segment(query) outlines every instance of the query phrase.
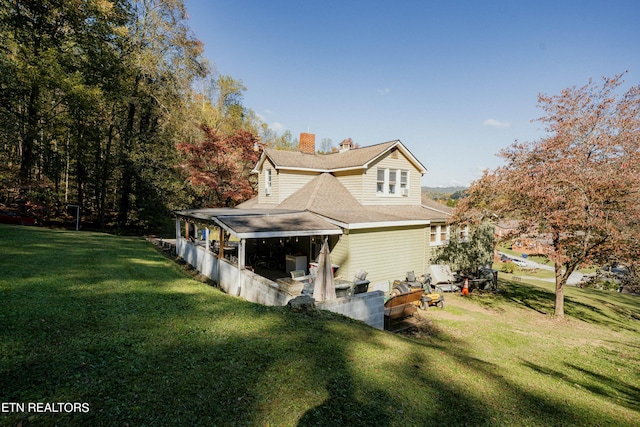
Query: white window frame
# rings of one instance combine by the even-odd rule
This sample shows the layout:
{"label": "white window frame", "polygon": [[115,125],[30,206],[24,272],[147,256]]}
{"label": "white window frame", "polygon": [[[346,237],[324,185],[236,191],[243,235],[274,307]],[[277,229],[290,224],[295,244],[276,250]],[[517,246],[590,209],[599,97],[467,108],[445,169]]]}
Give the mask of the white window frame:
{"label": "white window frame", "polygon": [[[400,195],[403,196],[408,196],[409,194],[409,171],[407,170],[399,170],[400,180],[399,184],[400,188]],[[404,177],[404,181],[403,183],[403,179]]]}
{"label": "white window frame", "polygon": [[388,187],[387,187],[389,196],[390,195],[394,195],[394,197],[397,193],[398,183],[398,170],[394,169],[389,169],[387,170],[388,174]]}
{"label": "white window frame", "polygon": [[[431,225],[430,234],[430,246],[440,246],[448,244],[450,237],[450,227],[443,225]],[[433,238],[435,235],[435,241]]]}
{"label": "white window frame", "polygon": [[469,227],[467,224],[465,227],[460,230],[459,231],[459,237],[460,241],[464,242],[468,242],[469,240]]}
{"label": "white window frame", "polygon": [[[385,168],[378,167],[376,170],[376,196],[399,197],[408,195],[409,181],[409,171],[405,169]],[[402,178],[403,174],[406,178],[406,182],[402,183]]]}
{"label": "white window frame", "polygon": [[272,169],[270,168],[266,168],[265,171],[265,195],[267,196],[271,195],[272,183]]}
{"label": "white window frame", "polygon": [[[383,168],[377,168],[376,175],[376,193],[382,196],[385,192],[386,182],[386,170]],[[382,171],[382,177],[380,176]]]}

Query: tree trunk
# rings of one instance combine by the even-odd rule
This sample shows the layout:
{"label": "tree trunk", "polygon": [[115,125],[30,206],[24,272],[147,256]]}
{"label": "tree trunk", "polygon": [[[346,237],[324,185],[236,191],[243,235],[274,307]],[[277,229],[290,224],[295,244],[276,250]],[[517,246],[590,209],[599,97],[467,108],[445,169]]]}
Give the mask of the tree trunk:
{"label": "tree trunk", "polygon": [[35,147],[37,139],[38,129],[39,100],[40,96],[40,86],[37,84],[33,84],[29,96],[29,100],[27,108],[26,129],[25,137],[23,141],[20,174],[21,183],[25,184],[30,181],[32,169],[35,163]]}
{"label": "tree trunk", "polygon": [[555,270],[555,296],[554,315],[555,317],[564,318],[564,287],[566,283],[566,278],[562,271],[563,266],[559,262],[555,262],[554,266]]}
{"label": "tree trunk", "polygon": [[100,188],[99,213],[99,230],[104,231],[106,224],[105,218],[106,204],[107,183],[109,175],[111,149],[112,145],[114,127],[112,123],[109,128],[107,142],[103,164]]}
{"label": "tree trunk", "polygon": [[133,187],[133,175],[134,177],[132,161],[129,156],[131,155],[133,134],[133,120],[135,116],[136,107],[132,100],[129,105],[129,109],[127,122],[123,144],[124,149],[122,155],[122,178],[120,200],[120,206],[118,216],[118,221],[121,226],[125,227],[128,219],[128,215],[130,208],[130,197]]}
{"label": "tree trunk", "polygon": [[123,147],[121,163],[122,171],[122,181],[120,189],[120,205],[118,215],[118,222],[121,227],[125,227],[128,219],[128,215],[130,208],[130,198],[133,188],[133,183],[134,173],[132,161],[130,157],[133,146],[134,122],[136,111],[136,106],[135,101],[137,98],[137,92],[141,77],[137,75],[135,80],[131,98],[128,107],[128,112],[126,124],[123,137]]}

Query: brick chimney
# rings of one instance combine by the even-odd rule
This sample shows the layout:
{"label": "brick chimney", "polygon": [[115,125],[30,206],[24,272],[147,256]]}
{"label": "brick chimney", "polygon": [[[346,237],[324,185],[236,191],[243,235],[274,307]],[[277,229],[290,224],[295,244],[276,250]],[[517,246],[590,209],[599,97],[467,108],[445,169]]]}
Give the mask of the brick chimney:
{"label": "brick chimney", "polygon": [[307,133],[301,133],[299,143],[299,151],[303,153],[311,154],[315,154],[315,134]]}

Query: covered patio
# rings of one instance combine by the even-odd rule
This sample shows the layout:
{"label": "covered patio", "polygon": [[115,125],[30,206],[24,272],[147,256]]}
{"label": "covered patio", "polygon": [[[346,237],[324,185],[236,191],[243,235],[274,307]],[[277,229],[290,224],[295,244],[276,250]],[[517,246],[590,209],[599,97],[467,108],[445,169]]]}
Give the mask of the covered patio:
{"label": "covered patio", "polygon": [[[269,305],[286,305],[288,301],[300,295],[302,290],[301,282],[291,280],[291,271],[309,273],[309,265],[317,257],[324,239],[328,237],[330,246],[334,246],[342,234],[341,228],[310,212],[289,210],[217,208],[187,210],[174,212],[176,220],[176,253],[203,274],[213,280],[227,293],[245,298],[249,301]],[[342,298],[318,304],[321,308],[341,313],[381,329],[383,324],[383,292],[377,291]]]}

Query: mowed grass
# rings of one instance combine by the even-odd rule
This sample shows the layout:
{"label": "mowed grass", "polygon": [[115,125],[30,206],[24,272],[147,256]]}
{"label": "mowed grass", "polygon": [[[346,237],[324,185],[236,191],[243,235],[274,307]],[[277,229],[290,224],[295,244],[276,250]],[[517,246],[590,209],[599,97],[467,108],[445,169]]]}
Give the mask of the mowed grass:
{"label": "mowed grass", "polygon": [[0,225],[0,400],[5,403],[87,402],[90,411],[73,413],[0,412],[0,425],[44,425],[173,426],[177,425],[336,426],[425,426],[429,425],[512,426],[595,425],[640,426],[640,297],[570,287],[567,291],[567,321],[553,320],[553,284],[500,282],[501,295],[446,295],[446,310],[432,308],[421,315],[431,322],[408,336],[390,334],[327,312],[305,315],[249,303],[191,278],[178,265],[162,256],[144,239]]}

